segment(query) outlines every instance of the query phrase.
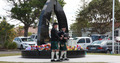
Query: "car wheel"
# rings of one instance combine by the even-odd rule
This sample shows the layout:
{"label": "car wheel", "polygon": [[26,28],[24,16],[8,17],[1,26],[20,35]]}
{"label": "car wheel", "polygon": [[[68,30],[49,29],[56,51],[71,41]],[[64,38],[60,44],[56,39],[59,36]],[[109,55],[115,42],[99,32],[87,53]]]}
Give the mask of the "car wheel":
{"label": "car wheel", "polygon": [[20,50],[24,49],[22,44],[20,47]]}

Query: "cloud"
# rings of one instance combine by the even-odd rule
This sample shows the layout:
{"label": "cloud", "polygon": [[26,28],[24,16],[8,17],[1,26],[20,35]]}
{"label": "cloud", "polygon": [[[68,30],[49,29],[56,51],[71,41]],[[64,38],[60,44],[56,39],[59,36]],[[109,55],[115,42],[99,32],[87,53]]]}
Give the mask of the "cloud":
{"label": "cloud", "polygon": [[5,16],[6,15],[6,11],[4,10],[3,10],[6,6],[5,2],[2,0],[0,0],[0,16]]}
{"label": "cloud", "polygon": [[72,24],[75,20],[76,11],[79,9],[79,6],[78,6],[80,2],[80,0],[64,0],[66,3],[65,7],[64,5],[64,10],[67,17],[68,22],[68,26],[70,29],[70,24]]}
{"label": "cloud", "polygon": [[[76,15],[76,11],[81,8],[79,7],[83,5],[81,1],[82,0],[64,0],[66,3],[65,7],[64,5],[64,9],[68,22],[68,26],[70,29],[70,24],[74,23],[75,21]],[[7,2],[4,0],[0,0],[0,16],[4,16],[8,15],[6,10],[3,9],[5,9],[10,10],[11,8],[12,7],[8,6]],[[19,21],[16,23],[15,24],[12,20],[10,23],[15,25],[18,24]],[[92,0],[85,0],[90,2]],[[119,1],[120,1],[120,0],[119,0]]]}

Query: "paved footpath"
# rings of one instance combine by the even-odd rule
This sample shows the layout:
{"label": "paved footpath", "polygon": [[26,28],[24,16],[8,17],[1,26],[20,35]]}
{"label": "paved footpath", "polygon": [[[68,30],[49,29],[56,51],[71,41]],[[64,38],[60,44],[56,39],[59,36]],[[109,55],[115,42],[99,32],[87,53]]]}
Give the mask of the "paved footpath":
{"label": "paved footpath", "polygon": [[[97,62],[95,63],[99,62],[112,63],[120,63],[120,56],[104,55],[86,55],[86,57],[80,58],[70,58],[70,60],[68,61],[64,61],[67,62],[82,62],[80,63],[85,62]],[[13,62],[34,62],[32,63],[39,62],[50,62],[50,59],[46,59],[32,58],[23,58],[19,55],[20,56],[10,56],[4,57],[0,57],[0,61]]]}
{"label": "paved footpath", "polygon": [[11,54],[15,53],[13,54],[21,53],[21,51],[17,50],[19,51],[0,51],[0,54],[10,54],[13,53]]}

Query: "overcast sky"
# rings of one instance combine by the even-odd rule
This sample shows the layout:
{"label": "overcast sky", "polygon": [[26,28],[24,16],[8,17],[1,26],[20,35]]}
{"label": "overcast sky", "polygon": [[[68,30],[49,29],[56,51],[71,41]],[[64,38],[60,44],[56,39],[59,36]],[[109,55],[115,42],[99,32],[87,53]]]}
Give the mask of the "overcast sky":
{"label": "overcast sky", "polygon": [[[82,5],[83,4],[79,1],[81,0],[65,0],[66,4],[67,3],[64,7],[64,10],[67,17],[69,27],[71,23],[72,24],[74,21],[72,21],[76,19],[75,18],[76,12],[79,7],[78,5]],[[9,5],[8,7],[8,3],[4,0],[0,0],[0,16],[7,16],[9,14],[8,11],[5,10],[10,10],[11,9]],[[19,21],[14,22],[9,19],[8,18],[9,21],[8,22],[15,25],[20,23],[19,22]]]}
{"label": "overcast sky", "polygon": [[[82,0],[64,0],[66,3],[65,7],[64,5],[64,10],[67,17],[69,28],[71,23],[72,24],[75,20],[76,14],[76,12],[80,7],[81,6],[84,4],[80,1]],[[5,3],[5,0],[0,0],[0,16],[4,16],[8,15],[8,11],[5,10],[10,10],[11,9],[9,4],[9,7],[6,1]],[[16,21],[16,23],[14,20],[14,22],[10,20],[9,18],[8,21],[8,22],[15,25],[20,23],[18,22],[20,21]],[[85,0],[90,2],[92,0]]]}

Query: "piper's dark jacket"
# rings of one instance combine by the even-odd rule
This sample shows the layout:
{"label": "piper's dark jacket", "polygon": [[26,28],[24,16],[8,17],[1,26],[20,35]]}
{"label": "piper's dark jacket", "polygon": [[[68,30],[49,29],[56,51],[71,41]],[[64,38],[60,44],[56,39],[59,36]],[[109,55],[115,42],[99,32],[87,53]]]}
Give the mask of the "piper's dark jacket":
{"label": "piper's dark jacket", "polygon": [[64,39],[64,37],[68,37],[66,33],[62,31],[61,31],[57,34],[61,37],[62,34],[64,36],[62,40],[60,38],[60,41],[65,42],[67,42],[67,39]]}
{"label": "piper's dark jacket", "polygon": [[58,32],[55,28],[52,28],[51,33],[51,41],[59,41],[59,37]]}

